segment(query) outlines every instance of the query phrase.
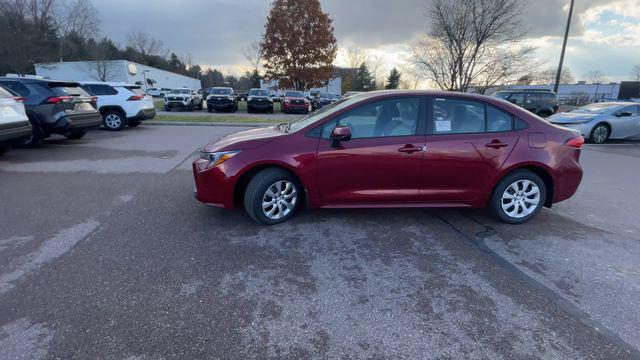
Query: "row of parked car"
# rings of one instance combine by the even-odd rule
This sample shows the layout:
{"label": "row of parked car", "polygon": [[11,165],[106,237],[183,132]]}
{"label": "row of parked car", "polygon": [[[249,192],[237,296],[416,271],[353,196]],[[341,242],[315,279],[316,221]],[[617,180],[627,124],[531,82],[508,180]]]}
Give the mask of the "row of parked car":
{"label": "row of parked car", "polygon": [[63,135],[70,139],[80,139],[89,131],[104,126],[107,130],[116,131],[122,130],[125,126],[136,127],[143,121],[155,117],[155,110],[152,98],[136,85],[101,82],[79,82],[51,80],[33,76],[20,77],[6,76],[0,78],[0,152],[6,152],[11,146],[32,147],[39,147],[45,139],[54,134]]}
{"label": "row of parked car", "polygon": [[[176,108],[189,111],[198,110],[203,110],[205,101],[208,112],[219,111],[235,112],[238,108],[238,101],[247,101],[247,112],[251,113],[260,111],[273,113],[273,102],[280,102],[282,113],[308,113],[339,100],[340,96],[335,94],[321,93],[316,96],[307,96],[303,92],[290,90],[285,92],[279,97],[273,95],[266,90],[258,88],[251,89],[246,93],[235,93],[234,89],[229,87],[212,87],[199,91],[188,89],[173,89],[164,96],[164,108],[166,112]],[[158,89],[153,89],[152,94]]]}

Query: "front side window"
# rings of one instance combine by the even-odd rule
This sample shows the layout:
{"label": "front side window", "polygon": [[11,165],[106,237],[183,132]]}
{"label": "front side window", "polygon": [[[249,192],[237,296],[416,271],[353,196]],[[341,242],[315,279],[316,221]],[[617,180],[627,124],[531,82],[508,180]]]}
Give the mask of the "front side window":
{"label": "front side window", "polygon": [[627,106],[629,107],[625,107],[618,111],[618,113],[630,113],[632,117],[633,116],[637,116],[639,115],[637,106]]}
{"label": "front side window", "polygon": [[509,101],[517,105],[522,106],[523,106],[524,101],[524,97],[523,93],[514,93],[509,97]]}
{"label": "front side window", "polygon": [[433,122],[432,126],[434,134],[457,134],[512,131],[514,122],[512,115],[491,105],[487,105],[481,102],[457,99],[435,98],[433,104]]}
{"label": "front side window", "polygon": [[374,102],[363,105],[336,120],[331,122],[323,127],[322,137],[328,140],[333,129],[337,126],[346,126],[351,129],[352,139],[383,137],[408,136],[416,135],[419,116],[419,106],[420,102],[419,98],[400,98]]}

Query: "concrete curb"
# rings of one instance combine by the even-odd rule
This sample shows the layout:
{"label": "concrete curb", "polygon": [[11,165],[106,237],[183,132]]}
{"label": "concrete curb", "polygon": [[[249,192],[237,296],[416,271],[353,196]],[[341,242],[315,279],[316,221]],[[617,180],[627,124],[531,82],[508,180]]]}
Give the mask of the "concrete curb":
{"label": "concrete curb", "polygon": [[264,127],[276,125],[278,123],[255,123],[215,122],[191,122],[183,121],[179,122],[173,121],[146,121],[142,124],[148,125],[165,126],[211,126],[234,127]]}

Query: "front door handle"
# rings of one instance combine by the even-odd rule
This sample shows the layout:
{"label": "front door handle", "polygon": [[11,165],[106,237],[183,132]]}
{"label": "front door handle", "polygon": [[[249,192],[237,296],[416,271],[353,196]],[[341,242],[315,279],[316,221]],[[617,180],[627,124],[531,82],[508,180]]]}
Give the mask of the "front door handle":
{"label": "front door handle", "polygon": [[418,152],[423,150],[424,149],[420,146],[416,146],[409,144],[403,147],[398,149],[397,151],[400,152],[411,154],[415,152]]}
{"label": "front door handle", "polygon": [[509,146],[508,144],[500,142],[502,141],[495,139],[488,143],[484,145],[487,147],[497,149]]}

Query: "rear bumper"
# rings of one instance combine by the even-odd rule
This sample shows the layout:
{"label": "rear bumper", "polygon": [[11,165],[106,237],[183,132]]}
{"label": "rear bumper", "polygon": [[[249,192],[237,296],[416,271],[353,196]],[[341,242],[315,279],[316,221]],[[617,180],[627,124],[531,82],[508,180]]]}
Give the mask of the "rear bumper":
{"label": "rear bumper", "polygon": [[72,115],[63,116],[57,120],[49,130],[54,134],[66,134],[72,131],[77,131],[97,129],[102,123],[102,116],[97,112],[93,113],[77,114]]}
{"label": "rear bumper", "polygon": [[32,127],[29,121],[7,124],[0,125],[0,143],[12,142],[14,140],[22,138],[31,135],[32,131]]}
{"label": "rear bumper", "polygon": [[154,109],[144,109],[139,111],[136,115],[127,119],[129,121],[141,121],[148,120],[154,118],[156,114],[156,110]]}

